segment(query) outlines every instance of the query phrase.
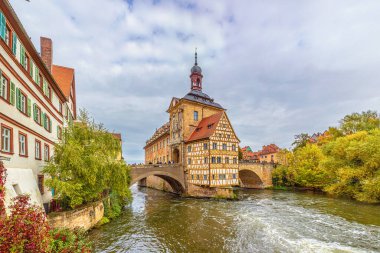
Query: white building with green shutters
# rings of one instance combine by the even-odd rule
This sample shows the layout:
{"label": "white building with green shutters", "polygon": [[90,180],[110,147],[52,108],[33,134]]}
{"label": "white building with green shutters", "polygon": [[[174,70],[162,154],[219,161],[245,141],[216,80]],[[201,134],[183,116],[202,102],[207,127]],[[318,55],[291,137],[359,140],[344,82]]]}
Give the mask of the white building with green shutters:
{"label": "white building with green shutters", "polygon": [[54,151],[54,144],[60,141],[62,134],[62,127],[76,118],[74,70],[69,68],[66,72],[60,69],[53,71],[55,67],[52,63],[53,50],[51,40],[46,38],[41,38],[41,53],[37,51],[8,1],[0,1],[0,132],[1,136],[0,147],[0,156],[7,170],[6,187],[6,204],[9,205],[11,198],[21,194],[29,194],[33,203],[47,207],[52,197],[52,191],[44,186],[44,177],[42,170],[45,164],[50,158]]}

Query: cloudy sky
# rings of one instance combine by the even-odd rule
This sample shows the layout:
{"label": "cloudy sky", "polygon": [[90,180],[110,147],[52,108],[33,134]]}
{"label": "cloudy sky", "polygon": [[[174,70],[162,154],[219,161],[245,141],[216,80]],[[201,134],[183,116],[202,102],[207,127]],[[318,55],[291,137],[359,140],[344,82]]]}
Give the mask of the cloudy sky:
{"label": "cloudy sky", "polygon": [[172,96],[183,97],[190,89],[189,73],[194,61],[194,48],[198,47],[198,59],[204,75],[203,90],[228,110],[228,114],[243,146],[248,145],[258,150],[264,144],[275,143],[282,147],[290,147],[295,134],[302,132],[312,133],[325,130],[329,126],[335,125],[346,114],[370,109],[380,111],[380,1],[335,0],[313,1],[297,0],[195,1],[69,0],[10,0],[36,47],[39,48],[39,36],[51,37],[54,44],[54,64],[74,67],[76,71],[77,99],[79,107],[87,109],[97,121],[103,122],[109,130],[123,133],[123,154],[128,162],[139,162],[144,160],[143,145],[158,127],[168,120],[166,111]]}

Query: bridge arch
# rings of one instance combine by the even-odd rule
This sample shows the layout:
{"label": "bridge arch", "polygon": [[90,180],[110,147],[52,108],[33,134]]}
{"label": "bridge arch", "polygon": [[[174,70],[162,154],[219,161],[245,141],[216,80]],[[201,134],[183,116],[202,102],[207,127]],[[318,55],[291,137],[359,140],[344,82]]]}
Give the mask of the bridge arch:
{"label": "bridge arch", "polygon": [[263,181],[258,174],[256,174],[253,170],[245,169],[243,170],[239,170],[239,172],[240,186],[244,188],[258,188],[258,189],[266,187]]}
{"label": "bridge arch", "polygon": [[167,171],[163,168],[157,167],[157,169],[156,170],[148,169],[144,171],[144,169],[132,169],[130,186],[150,176],[156,176],[162,179],[168,183],[171,187],[175,193],[180,194],[184,193],[185,189],[184,180],[169,171]]}

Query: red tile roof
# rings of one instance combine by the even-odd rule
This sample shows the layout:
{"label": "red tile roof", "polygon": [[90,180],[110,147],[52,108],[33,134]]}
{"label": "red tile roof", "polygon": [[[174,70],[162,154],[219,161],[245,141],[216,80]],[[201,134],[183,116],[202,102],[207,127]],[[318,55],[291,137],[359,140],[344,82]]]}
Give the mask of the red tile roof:
{"label": "red tile roof", "polygon": [[122,140],[121,133],[112,133],[113,136],[117,139],[121,141]]}
{"label": "red tile roof", "polygon": [[224,112],[223,111],[218,113],[217,113],[210,116],[202,119],[196,128],[190,136],[187,141],[188,142],[194,141],[197,140],[209,138],[215,131],[218,123],[220,120]]}
{"label": "red tile roof", "polygon": [[55,80],[59,86],[66,98],[69,98],[71,90],[71,87],[73,83],[74,77],[74,69],[71,68],[54,65],[52,65],[52,74]]}

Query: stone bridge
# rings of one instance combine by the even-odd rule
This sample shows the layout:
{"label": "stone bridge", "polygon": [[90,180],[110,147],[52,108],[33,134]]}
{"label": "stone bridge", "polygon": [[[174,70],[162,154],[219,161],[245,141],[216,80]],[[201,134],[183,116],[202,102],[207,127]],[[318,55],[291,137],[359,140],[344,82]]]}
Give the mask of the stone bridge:
{"label": "stone bridge", "polygon": [[155,176],[159,177],[167,182],[172,188],[175,192],[180,194],[185,192],[186,187],[184,173],[181,164],[151,164],[147,165],[139,165],[131,166],[131,185],[140,182],[144,186],[144,180],[149,176]]}
{"label": "stone bridge", "polygon": [[[146,178],[150,176],[156,176],[167,182],[171,187],[175,193],[182,194],[187,192],[187,185],[185,181],[185,176],[181,164],[150,164],[148,165],[137,165],[131,166],[131,185],[138,183],[141,185],[146,185]],[[243,188],[264,188],[272,186],[272,172],[275,167],[271,164],[264,164],[240,161],[239,164],[239,185]]]}
{"label": "stone bridge", "polygon": [[272,179],[272,172],[274,168],[274,164],[265,164],[249,162],[239,161],[239,175],[240,187],[245,188],[264,188],[273,186]]}

